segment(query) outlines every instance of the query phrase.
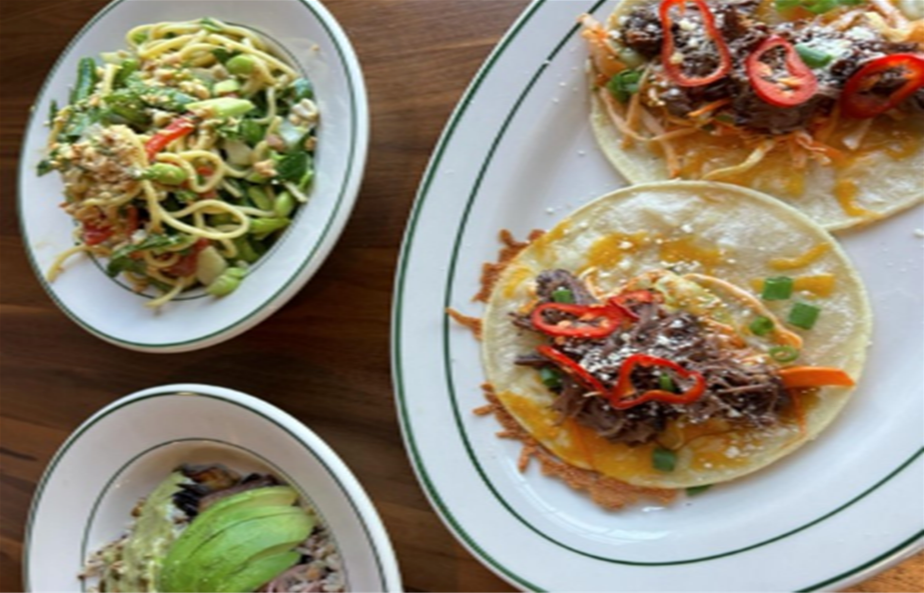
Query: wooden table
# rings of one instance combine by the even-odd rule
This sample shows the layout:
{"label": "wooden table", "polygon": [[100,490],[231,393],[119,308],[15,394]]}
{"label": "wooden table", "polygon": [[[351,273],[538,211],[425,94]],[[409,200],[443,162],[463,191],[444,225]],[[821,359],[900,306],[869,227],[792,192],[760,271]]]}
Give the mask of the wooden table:
{"label": "wooden table", "polygon": [[[326,4],[350,34],[364,68],[370,96],[373,132],[366,175],[355,211],[335,250],[307,287],[275,315],[248,333],[215,347],[180,355],[150,355],[117,348],[89,335],[62,314],[40,287],[25,257],[15,212],[17,157],[28,111],[45,75],[68,41],[107,0],[2,0],[2,78],[2,217],[0,223],[2,346],[2,397],[0,590],[22,590],[20,563],[24,524],[35,485],[50,458],[69,433],[96,410],[120,396],[150,386],[176,382],[199,382],[230,387],[260,396],[295,415],[326,439],[358,476],[380,511],[396,550],[407,591],[513,591],[459,546],[433,511],[417,483],[404,451],[397,421],[389,369],[389,317],[395,264],[404,227],[419,180],[445,121],[476,70],[526,3],[522,0],[327,0]],[[924,590],[924,555],[918,555],[850,590],[908,592]],[[333,299],[356,313],[350,323],[324,316],[325,303]]]}

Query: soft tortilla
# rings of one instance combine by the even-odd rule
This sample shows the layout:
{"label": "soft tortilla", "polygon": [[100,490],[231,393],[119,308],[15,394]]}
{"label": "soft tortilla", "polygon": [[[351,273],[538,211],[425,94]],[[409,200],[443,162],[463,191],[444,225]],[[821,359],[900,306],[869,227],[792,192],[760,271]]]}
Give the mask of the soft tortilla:
{"label": "soft tortilla", "polygon": [[[631,278],[673,262],[692,271],[704,272],[749,290],[753,282],[771,276],[835,276],[834,288],[829,297],[794,296],[792,300],[765,303],[782,320],[797,298],[821,306],[822,312],[812,331],[797,330],[805,341],[799,365],[839,367],[858,380],[870,335],[871,315],[866,293],[856,272],[831,236],[801,213],[763,194],[727,184],[682,181],[632,186],[601,197],[577,211],[530,244],[509,263],[494,286],[483,321],[483,361],[488,379],[502,403],[527,431],[564,462],[636,485],[659,488],[679,488],[721,482],[753,472],[792,452],[818,435],[834,418],[848,400],[850,388],[822,388],[815,397],[805,399],[806,429],[803,433],[794,422],[770,432],[733,433],[696,439],[696,445],[682,448],[677,469],[669,474],[651,467],[652,444],[633,447],[609,442],[571,420],[563,422],[549,407],[556,396],[541,383],[536,369],[515,364],[516,356],[532,352],[542,340],[536,333],[518,330],[511,322],[509,313],[529,309],[535,296],[535,277],[543,270],[561,268],[579,274],[595,267],[598,286],[607,293],[614,292]],[[767,263],[774,258],[797,258],[822,244],[823,254],[798,269],[782,272]]]}
{"label": "soft tortilla", "polygon": [[[725,178],[719,181],[736,183],[767,193],[799,209],[829,230],[840,230],[863,225],[900,212],[924,200],[924,185],[921,172],[924,168],[924,117],[907,118],[897,123],[886,116],[878,116],[871,125],[880,129],[880,138],[873,138],[875,130],[866,133],[867,140],[856,152],[847,151],[849,164],[836,167],[810,160],[803,178],[780,152],[779,158],[767,158],[741,179]],[[653,147],[637,142],[625,146],[624,136],[612,123],[600,98],[591,92],[592,102],[590,120],[598,142],[611,164],[632,183],[644,183],[670,179],[665,159]],[[729,145],[727,139],[718,140],[703,131],[683,139],[680,145],[694,152],[712,145],[717,169],[745,162],[751,150]],[[607,28],[614,29],[619,18],[630,13],[638,6],[652,3],[658,0],[622,0],[608,20]],[[884,144],[881,139],[894,130],[901,130],[908,140],[885,148],[864,148],[873,141]],[[911,18],[915,18],[904,3],[897,7]],[[856,128],[860,122],[853,121],[849,125]]]}

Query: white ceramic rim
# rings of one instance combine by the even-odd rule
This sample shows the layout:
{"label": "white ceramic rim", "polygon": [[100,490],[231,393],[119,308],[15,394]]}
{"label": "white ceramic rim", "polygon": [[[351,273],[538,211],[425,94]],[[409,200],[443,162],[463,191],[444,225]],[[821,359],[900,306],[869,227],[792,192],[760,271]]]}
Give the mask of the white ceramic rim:
{"label": "white ceramic rim", "polygon": [[[419,342],[424,338],[418,333],[412,334],[403,327],[411,316],[428,315],[417,308],[405,309],[407,297],[404,292],[414,263],[424,257],[438,257],[432,251],[418,245],[423,227],[419,225],[426,202],[438,202],[444,198],[430,190],[439,176],[452,176],[454,184],[473,184],[472,196],[477,193],[481,178],[472,181],[443,163],[448,153],[453,153],[455,136],[472,121],[466,120],[471,104],[481,99],[483,110],[484,95],[500,92],[486,80],[530,22],[548,5],[561,2],[554,0],[534,0],[512,26],[478,72],[450,118],[423,177],[407,227],[397,270],[393,303],[392,364],[399,419],[410,461],[429,500],[447,527],[474,556],[497,575],[517,587],[526,590],[545,590],[540,584],[531,580],[527,571],[513,572],[498,555],[487,552],[483,544],[493,543],[484,538],[478,540],[469,533],[471,529],[458,516],[460,508],[446,501],[446,484],[445,472],[438,467],[428,449],[433,443],[419,440],[414,424],[426,412],[420,403],[427,398],[441,399],[444,395],[443,387],[430,385],[426,394],[409,395],[408,379],[418,375],[413,366],[427,365],[406,357],[407,344],[413,341]],[[924,528],[909,525],[915,532],[879,553],[856,563],[853,568],[805,584],[799,591],[826,590],[845,587],[860,581],[924,548]],[[883,476],[855,497],[828,513],[790,532],[782,534],[773,540],[779,540],[801,532],[852,506],[897,477],[912,478],[922,473],[924,447],[920,447],[900,464],[882,469]],[[532,81],[538,78],[577,29],[573,26],[555,48],[536,68]],[[610,0],[587,0],[573,3],[573,12],[608,13],[600,8]],[[473,461],[481,478],[497,500],[499,506],[505,506],[512,515],[523,521],[495,489],[477,461]],[[455,441],[456,423],[461,434],[465,433],[460,420],[439,416],[439,420],[446,434],[444,440]],[[439,331],[441,335],[429,336],[433,341],[442,342],[444,365],[447,369],[451,366],[446,322]],[[530,82],[525,91],[513,86],[505,90],[509,98],[520,93],[518,98],[504,99],[512,104],[511,117],[529,91]],[[488,162],[492,156],[484,157],[480,148],[467,146],[466,158]],[[490,151],[499,146],[501,133],[490,126],[481,125],[482,134],[489,136],[498,135],[491,146]],[[630,582],[609,583],[610,590],[638,590]],[[678,581],[672,585],[665,582],[663,590],[685,590],[685,584]],[[463,438],[468,456],[474,460],[471,444]],[[467,214],[475,198],[470,197],[467,205],[460,207]],[[414,248],[427,252],[426,256],[415,256]],[[614,571],[609,577],[615,579],[626,576]],[[685,563],[655,562],[651,566]],[[559,32],[546,29],[545,34],[554,34],[557,40]],[[456,251],[464,247],[457,236]],[[445,272],[447,263],[441,263],[439,273]],[[645,563],[623,562],[626,566]],[[567,553],[563,553],[561,561],[566,562]],[[448,390],[451,395],[454,388],[449,384]],[[535,526],[529,526],[541,537]],[[428,282],[440,281],[429,277]],[[451,199],[465,199],[454,195]],[[449,263],[450,269],[455,265],[454,261]],[[482,218],[478,224],[486,224]],[[582,585],[575,584],[577,591]]]}
{"label": "white ceramic rim", "polygon": [[[22,558],[24,590],[32,590],[29,570],[33,528],[41,510],[44,491],[59,464],[66,463],[69,450],[98,422],[133,404],[161,397],[172,397],[178,395],[211,398],[240,408],[271,423],[294,440],[325,467],[330,478],[337,483],[362,525],[375,557],[383,591],[398,593],[403,590],[398,564],[390,540],[375,506],[355,476],[335,452],[318,436],[306,426],[288,413],[256,397],[232,389],[202,384],[188,383],[152,387],[127,395],[99,410],[79,426],[62,445],[49,463],[36,488],[26,525]],[[323,516],[324,510],[318,509]]]}
{"label": "white ceramic rim", "polygon": [[[252,328],[271,315],[297,294],[318,270],[336,244],[346,225],[359,193],[367,158],[370,129],[367,92],[360,64],[351,43],[340,25],[319,0],[293,0],[305,8],[327,33],[347,76],[347,83],[351,89],[350,97],[351,125],[350,155],[334,207],[326,216],[320,237],[297,267],[275,292],[261,303],[252,307],[219,329],[189,339],[156,341],[149,342],[112,335],[92,325],[73,312],[45,277],[45,270],[37,263],[23,210],[25,190],[24,183],[35,175],[30,168],[33,159],[27,153],[28,137],[24,138],[20,154],[17,199],[21,232],[27,256],[39,281],[49,296],[68,317],[86,331],[112,344],[132,350],[159,353],[184,352],[208,347],[230,339]],[[117,7],[137,0],[113,0],[89,20],[70,42],[49,72],[33,105],[43,104],[50,82],[74,47],[102,17]],[[33,106],[26,130],[32,130],[40,111]]]}

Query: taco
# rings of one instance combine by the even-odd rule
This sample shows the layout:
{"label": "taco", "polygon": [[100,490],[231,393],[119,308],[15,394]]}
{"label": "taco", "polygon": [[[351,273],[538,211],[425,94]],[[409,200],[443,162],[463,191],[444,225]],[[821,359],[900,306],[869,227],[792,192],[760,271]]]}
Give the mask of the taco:
{"label": "taco", "polygon": [[482,353],[488,381],[505,410],[538,442],[565,463],[640,487],[676,489],[713,484],[737,478],[773,463],[818,436],[844,407],[860,374],[870,336],[871,318],[866,293],[856,272],[832,236],[801,213],[763,194],[728,184],[683,181],[631,186],[600,198],[582,208],[533,241],[508,263],[494,283],[482,323]]}
{"label": "taco", "polygon": [[920,172],[924,166],[924,3],[919,0],[622,0],[604,25],[585,15],[583,35],[590,48],[591,121],[598,142],[615,168],[634,184],[669,179],[700,179],[732,183],[765,192],[798,208],[831,231],[856,226],[891,215],[924,199]]}

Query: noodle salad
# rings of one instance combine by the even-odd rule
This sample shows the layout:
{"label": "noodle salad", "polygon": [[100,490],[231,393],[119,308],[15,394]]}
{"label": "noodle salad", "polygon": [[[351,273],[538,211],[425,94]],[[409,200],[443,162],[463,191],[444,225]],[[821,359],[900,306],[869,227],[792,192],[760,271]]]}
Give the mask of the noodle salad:
{"label": "noodle salad", "polygon": [[238,287],[251,265],[265,253],[290,224],[297,207],[306,202],[314,171],[315,131],[319,115],[310,83],[271,51],[261,37],[250,30],[208,18],[193,21],[159,23],[135,27],[127,33],[128,50],[101,54],[101,64],[88,57],[79,61],[77,78],[66,107],[52,103],[49,124],[51,129],[47,155],[37,166],[40,176],[57,169],[63,177],[65,201],[61,207],[76,220],[75,245],[58,256],[47,274],[51,282],[62,272],[65,261],[75,254],[86,253],[106,259],[106,274],[125,277],[139,292],[153,286],[160,294],[145,304],[157,309],[189,288],[203,286],[208,294],[224,297]]}

